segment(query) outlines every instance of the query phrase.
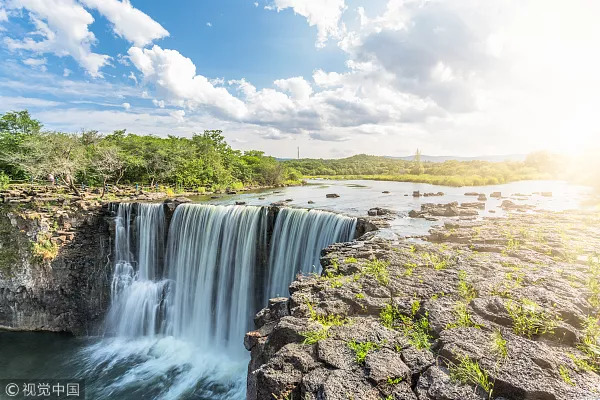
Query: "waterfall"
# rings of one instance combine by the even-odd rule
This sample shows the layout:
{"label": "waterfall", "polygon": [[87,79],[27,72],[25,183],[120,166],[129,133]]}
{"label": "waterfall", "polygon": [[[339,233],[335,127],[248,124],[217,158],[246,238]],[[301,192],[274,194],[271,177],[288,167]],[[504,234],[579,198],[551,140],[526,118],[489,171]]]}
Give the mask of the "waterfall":
{"label": "waterfall", "polygon": [[[137,213],[132,227],[133,204],[123,203],[119,205],[115,222],[115,264],[111,289],[111,305],[107,319],[107,331],[122,336],[134,337],[145,336],[151,336],[159,332],[162,319],[164,294],[168,284],[166,280],[155,280],[156,276],[160,274],[159,266],[164,246],[165,217],[162,204],[135,204]],[[132,246],[134,232],[137,237],[136,244]]]}
{"label": "waterfall", "polygon": [[332,243],[349,241],[353,239],[356,226],[356,218],[351,218],[324,211],[287,208],[282,208],[279,212],[275,223],[269,259],[269,278],[267,286],[267,298],[279,296],[288,296],[287,289],[298,273],[307,274],[312,272],[321,273],[320,258],[320,251]]}
{"label": "waterfall", "polygon": [[195,341],[202,347],[216,346],[227,351],[242,350],[240,340],[249,327],[253,314],[260,305],[255,304],[254,294],[255,286],[255,268],[259,257],[257,250],[265,245],[259,242],[267,237],[260,230],[265,228],[266,209],[257,207],[196,205],[185,204],[177,207],[171,222],[166,257],[168,279],[175,282],[174,289],[170,294],[168,310],[168,328],[167,333]]}
{"label": "waterfall", "polygon": [[320,272],[319,258],[321,249],[335,242],[352,240],[357,220],[323,211],[282,208],[276,211],[268,207],[183,204],[176,208],[168,224],[163,204],[121,204],[117,205],[115,223],[114,272],[111,287],[111,303],[106,322],[107,337],[86,352],[86,373],[90,376],[113,376],[111,384],[97,389],[96,398],[143,398],[178,399],[184,398],[241,399],[245,397],[245,374],[248,354],[243,347],[244,333],[251,329],[253,316],[274,295],[287,295],[287,287],[297,273]]}

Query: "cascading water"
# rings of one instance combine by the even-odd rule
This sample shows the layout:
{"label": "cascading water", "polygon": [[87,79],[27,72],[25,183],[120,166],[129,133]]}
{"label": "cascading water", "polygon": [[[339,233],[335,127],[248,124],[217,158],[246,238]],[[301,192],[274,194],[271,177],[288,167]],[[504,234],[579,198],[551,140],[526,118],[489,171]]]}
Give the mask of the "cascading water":
{"label": "cascading water", "polygon": [[279,212],[275,224],[269,259],[269,279],[267,285],[267,298],[279,296],[288,296],[287,289],[298,273],[307,274],[312,272],[321,273],[320,259],[320,251],[332,243],[349,241],[353,239],[356,227],[356,218],[351,218],[323,211],[287,208],[283,208]]}
{"label": "cascading water", "polygon": [[[160,329],[159,325],[163,311],[162,306],[167,280],[154,280],[159,274],[159,263],[162,257],[164,245],[165,217],[162,204],[137,204],[137,215],[135,219],[135,233],[131,227],[132,209],[134,205],[125,203],[119,206],[115,223],[115,268],[111,288],[111,305],[106,324],[107,332],[122,336],[135,337],[153,335]],[[136,252],[132,252],[132,233],[137,235]]]}
{"label": "cascading water", "polygon": [[244,399],[247,353],[242,346],[244,333],[252,328],[252,317],[273,295],[287,295],[287,287],[296,274],[320,271],[319,258],[321,249],[332,243],[351,240],[354,235],[356,219],[316,210],[280,209],[274,218],[268,207],[222,206],[187,204],[176,207],[167,229],[163,204],[119,204],[115,221],[115,258],[111,304],[106,323],[107,338],[88,349],[85,368],[88,376],[109,376],[112,383],[100,382],[94,398],[157,398]]}

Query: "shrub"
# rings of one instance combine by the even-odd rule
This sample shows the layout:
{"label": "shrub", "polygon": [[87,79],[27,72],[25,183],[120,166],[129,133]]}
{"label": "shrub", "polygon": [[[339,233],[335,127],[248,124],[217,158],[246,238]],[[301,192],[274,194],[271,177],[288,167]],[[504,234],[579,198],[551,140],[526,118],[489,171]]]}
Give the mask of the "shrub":
{"label": "shrub", "polygon": [[8,187],[10,180],[9,178],[4,172],[0,171],[0,190],[4,190]]}

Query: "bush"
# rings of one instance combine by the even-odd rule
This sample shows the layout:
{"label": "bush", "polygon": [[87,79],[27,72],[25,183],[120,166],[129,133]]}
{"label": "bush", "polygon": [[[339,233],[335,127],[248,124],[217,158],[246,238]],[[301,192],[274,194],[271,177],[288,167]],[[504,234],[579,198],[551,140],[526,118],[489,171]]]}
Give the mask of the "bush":
{"label": "bush", "polygon": [[4,172],[0,171],[0,190],[4,190],[8,187],[10,180],[9,178]]}

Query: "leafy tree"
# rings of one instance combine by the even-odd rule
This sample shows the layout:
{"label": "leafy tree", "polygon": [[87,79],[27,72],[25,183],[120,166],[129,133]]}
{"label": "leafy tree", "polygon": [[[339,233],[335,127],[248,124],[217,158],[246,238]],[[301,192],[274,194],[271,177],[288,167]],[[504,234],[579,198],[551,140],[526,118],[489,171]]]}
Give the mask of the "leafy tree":
{"label": "leafy tree", "polygon": [[122,177],[124,162],[121,157],[118,147],[114,145],[102,143],[104,144],[98,144],[93,147],[92,153],[90,161],[90,166],[93,171],[100,176],[102,183],[102,187],[101,198],[103,198],[105,194],[106,186],[109,181],[118,177]]}

